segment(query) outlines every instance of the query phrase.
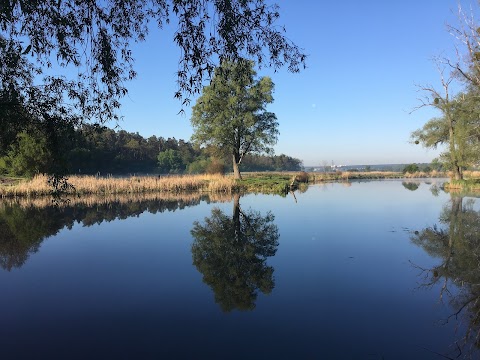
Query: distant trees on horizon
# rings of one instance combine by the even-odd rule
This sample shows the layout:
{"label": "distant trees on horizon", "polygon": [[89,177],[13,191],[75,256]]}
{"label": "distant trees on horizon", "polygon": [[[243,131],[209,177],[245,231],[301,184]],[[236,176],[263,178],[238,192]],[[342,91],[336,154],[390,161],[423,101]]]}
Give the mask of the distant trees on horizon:
{"label": "distant trees on horizon", "polygon": [[[231,165],[222,158],[213,157],[209,148],[201,148],[181,139],[152,136],[145,138],[137,133],[133,133],[123,130],[117,131],[103,126],[86,124],[78,128],[69,128],[57,142],[61,155],[54,164],[47,158],[51,156],[47,144],[47,140],[41,132],[21,132],[17,135],[16,142],[6,149],[0,152],[0,174],[6,174],[22,176],[32,176],[38,173],[52,173],[52,166],[62,166],[71,174],[95,174],[99,172],[103,174],[110,173],[114,174],[137,173],[198,173],[231,171]],[[246,156],[242,165],[242,171],[292,171],[301,170],[302,166],[301,160],[283,154],[278,156],[250,155]]]}

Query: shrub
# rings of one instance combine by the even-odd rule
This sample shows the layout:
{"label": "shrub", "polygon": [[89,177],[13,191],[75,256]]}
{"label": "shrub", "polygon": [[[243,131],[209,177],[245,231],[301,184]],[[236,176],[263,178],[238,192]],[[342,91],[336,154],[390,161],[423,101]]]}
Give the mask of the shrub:
{"label": "shrub", "polygon": [[404,175],[406,173],[414,173],[419,171],[419,169],[418,165],[413,163],[414,164],[410,164],[404,167],[403,171]]}
{"label": "shrub", "polygon": [[295,176],[295,181],[301,183],[308,183],[308,173],[307,173],[303,171],[299,173]]}

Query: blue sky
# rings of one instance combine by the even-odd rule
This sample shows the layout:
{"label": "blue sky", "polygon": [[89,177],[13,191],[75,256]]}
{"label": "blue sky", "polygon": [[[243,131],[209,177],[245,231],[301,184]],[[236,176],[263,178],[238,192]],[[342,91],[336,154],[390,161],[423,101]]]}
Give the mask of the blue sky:
{"label": "blue sky", "polygon": [[[445,27],[447,23],[456,25],[456,0],[439,0],[367,1],[347,0],[339,1],[279,0],[281,18],[278,24],[286,26],[288,36],[308,53],[307,69],[298,74],[292,74],[283,68],[277,73],[265,68],[258,71],[258,76],[271,76],[275,84],[274,103],[267,108],[278,116],[280,135],[274,153],[282,153],[302,159],[305,165],[319,165],[325,162],[339,164],[367,164],[429,162],[440,152],[409,144],[410,133],[437,114],[432,109],[422,109],[411,114],[411,110],[419,104],[416,84],[432,84],[438,87],[439,75],[432,61],[433,57],[453,54],[454,40]],[[148,137],[154,135],[188,140],[192,134],[189,107],[184,115],[178,114],[182,104],[173,97],[176,88],[176,74],[180,52],[173,42],[174,27],[170,26],[162,30],[153,29],[146,41],[133,47],[138,78],[128,84],[129,94],[122,102],[123,121],[119,124],[122,129]]]}

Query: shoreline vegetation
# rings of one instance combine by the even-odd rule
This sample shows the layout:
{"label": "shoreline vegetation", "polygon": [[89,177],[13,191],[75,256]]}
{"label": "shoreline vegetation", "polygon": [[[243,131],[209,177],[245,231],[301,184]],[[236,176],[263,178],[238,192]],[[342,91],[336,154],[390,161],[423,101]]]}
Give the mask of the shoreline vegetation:
{"label": "shoreline vegetation", "polygon": [[453,179],[449,182],[444,184],[445,189],[455,191],[476,192],[480,192],[480,177],[475,177],[477,178],[469,178],[462,180],[453,180]]}
{"label": "shoreline vegetation", "polygon": [[[273,172],[243,173],[243,180],[236,180],[230,175],[180,175],[158,176],[131,176],[127,177],[73,176],[68,177],[68,182],[75,188],[65,194],[77,197],[97,196],[112,197],[123,195],[148,194],[160,194],[164,195],[181,194],[206,194],[222,196],[237,193],[270,193],[285,194],[289,191],[297,188],[301,190],[308,185],[297,181],[299,174],[308,178],[308,184],[342,181],[347,182],[352,180],[401,179],[424,178],[439,178],[448,177],[448,173],[434,171],[409,173],[393,172],[369,171],[371,172],[336,172],[324,173],[312,172],[308,173],[290,172]],[[48,184],[46,175],[38,175],[31,179],[2,179],[0,186],[0,198],[29,198],[44,197],[52,195],[52,187]],[[466,189],[480,192],[480,172],[466,172],[467,181],[446,183],[445,187],[452,189]]]}

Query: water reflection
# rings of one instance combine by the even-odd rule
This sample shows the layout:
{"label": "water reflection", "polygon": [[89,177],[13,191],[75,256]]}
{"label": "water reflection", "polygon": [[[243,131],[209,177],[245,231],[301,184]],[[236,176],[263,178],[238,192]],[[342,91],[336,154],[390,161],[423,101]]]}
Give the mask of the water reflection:
{"label": "water reflection", "polygon": [[76,222],[87,226],[140,215],[146,211],[153,214],[168,211],[173,211],[187,207],[198,205],[201,201],[214,202],[232,200],[229,195],[211,197],[198,194],[170,195],[149,194],[133,196],[116,196],[102,197],[88,196],[72,199],[67,203],[63,203],[59,206],[54,206],[50,198],[6,200],[0,202],[0,267],[9,271],[13,269],[23,267],[30,255],[38,251],[41,244],[45,238],[55,235],[63,228],[71,228]]}
{"label": "water reflection", "polygon": [[203,276],[203,281],[211,287],[214,292],[215,300],[226,313],[233,310],[251,310],[255,308],[255,302],[258,294],[258,290],[265,294],[269,294],[275,286],[273,274],[274,269],[266,263],[267,258],[275,255],[278,245],[279,234],[277,226],[273,223],[274,215],[269,211],[265,216],[251,209],[243,212],[239,203],[240,196],[236,194],[234,198],[233,215],[229,216],[217,208],[213,209],[210,217],[206,217],[202,223],[196,221],[191,232],[194,239],[192,246],[193,263]]}
{"label": "water reflection", "polygon": [[466,200],[463,196],[452,194],[449,204],[445,206],[439,219],[439,223],[415,233],[411,239],[413,243],[421,247],[431,256],[440,260],[439,264],[431,268],[424,268],[419,265],[415,265],[424,277],[421,286],[429,288],[439,287],[439,296],[442,301],[446,301],[452,306],[453,311],[443,322],[457,321],[466,329],[454,347],[453,353],[448,356],[465,358],[469,357],[473,358],[479,355],[480,335],[480,212],[474,209],[474,200],[470,198]]}
{"label": "water reflection", "polygon": [[421,183],[415,182],[404,182],[406,181],[402,182],[403,187],[408,190],[413,191],[417,190],[419,188],[420,184]]}

